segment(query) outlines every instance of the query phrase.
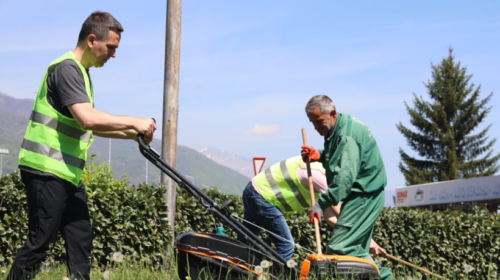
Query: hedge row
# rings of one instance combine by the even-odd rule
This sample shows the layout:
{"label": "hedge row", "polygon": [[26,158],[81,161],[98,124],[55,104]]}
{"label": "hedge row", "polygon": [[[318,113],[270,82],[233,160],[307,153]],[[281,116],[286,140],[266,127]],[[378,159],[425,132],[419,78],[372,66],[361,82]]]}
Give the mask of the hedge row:
{"label": "hedge row", "polygon": [[[496,279],[499,274],[500,252],[500,215],[496,214],[491,215],[478,209],[473,213],[465,213],[448,211],[435,213],[405,208],[384,209],[375,225],[374,238],[388,253],[438,273],[461,279],[468,275],[475,279]],[[92,257],[94,264],[104,264],[108,262],[111,254],[117,251],[130,254],[147,263],[156,263],[166,256],[166,249],[170,243],[169,226],[165,218],[167,210],[164,201],[165,188],[143,184],[139,186],[128,188],[125,180],[117,181],[112,179],[112,170],[106,166],[89,165],[84,176],[84,181],[87,187],[87,196],[94,233],[94,246]],[[24,189],[18,175],[15,173],[0,177],[0,266],[9,265],[26,239],[27,229],[27,204]],[[236,237],[235,232],[216,219],[201,203],[199,199],[195,199],[186,192],[178,189],[176,212],[175,232],[177,236],[183,232],[216,232],[216,227],[222,225],[228,235]],[[315,251],[314,227],[310,225],[307,210],[287,216],[287,221],[297,244],[311,251]],[[240,196],[222,194],[215,188],[204,191],[219,204],[231,199],[236,203],[229,208],[235,216],[242,217],[244,212],[242,200]],[[64,242],[61,237],[50,249],[49,256],[55,261],[64,261]],[[326,248],[332,230],[323,221],[321,228],[322,247]],[[402,264],[380,257],[382,264],[394,269],[403,268]],[[293,258],[299,260],[304,259],[309,253],[305,250],[298,248]],[[465,273],[465,265],[470,265],[475,269],[469,273]],[[264,233],[260,237],[270,245],[270,238]]]}
{"label": "hedge row", "polygon": [[[133,256],[137,260],[152,264],[161,261],[166,255],[166,246],[170,243],[169,224],[165,218],[167,209],[164,200],[165,187],[155,187],[143,184],[136,187],[126,188],[126,181],[114,181],[109,167],[95,167],[86,175],[87,187],[87,197],[94,237],[93,241],[92,262],[95,265],[108,263],[113,252],[119,252]],[[28,234],[27,201],[24,187],[17,172],[0,178],[0,267],[10,265],[13,261],[18,250],[25,242]],[[54,261],[64,262],[65,258],[64,242],[63,238],[59,238],[51,247],[49,251],[49,258]]]}

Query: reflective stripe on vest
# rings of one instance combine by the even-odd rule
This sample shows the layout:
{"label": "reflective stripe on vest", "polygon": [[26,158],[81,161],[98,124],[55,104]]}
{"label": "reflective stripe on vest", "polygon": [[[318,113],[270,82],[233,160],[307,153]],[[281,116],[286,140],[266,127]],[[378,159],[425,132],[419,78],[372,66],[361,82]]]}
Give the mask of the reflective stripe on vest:
{"label": "reflective stripe on vest", "polygon": [[46,156],[50,158],[64,163],[75,167],[81,169],[83,169],[85,165],[85,161],[77,157],[64,153],[49,146],[35,142],[23,138],[22,148],[26,150]]}
{"label": "reflective stripe on vest", "polygon": [[[280,169],[283,176],[284,180],[288,185],[291,189],[295,197],[304,208],[308,208],[309,206],[301,192],[298,190],[299,186],[297,186],[291,177],[286,166],[286,160],[279,163]],[[292,212],[293,208],[288,204],[284,198],[282,193],[278,185],[272,175],[269,167],[265,172],[266,178],[270,185],[275,195],[278,200],[283,206],[286,212]]]}
{"label": "reflective stripe on vest", "polygon": [[93,134],[72,127],[63,123],[58,121],[58,120],[39,112],[33,111],[32,112],[30,120],[44,125],[53,129],[72,138],[85,142],[89,142],[90,138]]}
{"label": "reflective stripe on vest", "polygon": [[35,101],[30,119],[19,154],[19,165],[27,166],[43,172],[52,173],[60,178],[70,182],[76,186],[80,183],[80,180],[87,157],[87,152],[93,141],[92,131],[83,129],[74,118],[65,116],[52,107],[47,98],[47,78],[51,67],[60,63],[65,60],[72,60],[75,62],[82,73],[86,92],[92,107],[94,106],[93,97],[93,90],[91,81],[86,69],[83,66],[76,58],[72,52],[68,52],[51,63],[47,69],[41,84]]}
{"label": "reflective stripe on vest", "polygon": [[[284,213],[298,211],[304,209],[311,208],[309,188],[302,185],[296,175],[298,169],[302,158],[298,156],[286,160],[276,164],[258,174],[253,181],[263,198],[271,204],[278,207]],[[324,170],[320,163],[316,163],[314,169],[319,169]]]}

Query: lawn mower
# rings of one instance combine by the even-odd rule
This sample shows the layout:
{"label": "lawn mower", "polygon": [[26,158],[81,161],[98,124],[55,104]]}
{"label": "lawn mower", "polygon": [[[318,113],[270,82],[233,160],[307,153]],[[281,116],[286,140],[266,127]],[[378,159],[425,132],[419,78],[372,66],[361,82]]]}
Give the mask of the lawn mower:
{"label": "lawn mower", "polygon": [[[144,141],[143,135],[138,135],[138,141],[141,154],[168,176],[180,187],[196,198],[200,198],[202,204],[224,223],[245,239],[246,244],[230,237],[208,233],[184,233],[179,236],[174,245],[177,253],[178,267],[178,275],[181,280],[192,279],[291,279],[377,279],[380,274],[378,267],[372,262],[365,259],[353,257],[336,255],[323,255],[311,254],[308,259],[304,260],[300,269],[286,260],[233,216],[228,207],[234,203],[231,199],[220,205],[208,196],[162,159],[159,154]],[[263,270],[261,265],[265,261],[273,265]]]}

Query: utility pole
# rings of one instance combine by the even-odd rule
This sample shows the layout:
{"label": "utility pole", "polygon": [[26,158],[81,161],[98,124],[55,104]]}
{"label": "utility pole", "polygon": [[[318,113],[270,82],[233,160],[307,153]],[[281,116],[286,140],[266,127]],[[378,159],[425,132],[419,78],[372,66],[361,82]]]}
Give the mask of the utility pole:
{"label": "utility pole", "polygon": [[9,150],[7,149],[0,149],[0,176],[4,175],[3,174],[3,155],[7,155],[9,154]]}
{"label": "utility pole", "polygon": [[[182,13],[182,0],[167,0],[166,44],[165,53],[164,97],[163,106],[162,139],[162,146],[161,157],[168,163],[175,168],[176,164],[177,133],[178,113],[179,74],[180,62],[181,19]],[[176,184],[169,177],[162,173],[161,176],[161,183],[167,185],[166,200],[168,207],[168,219],[171,225],[172,241],[172,245],[175,239],[174,230],[176,199]]]}

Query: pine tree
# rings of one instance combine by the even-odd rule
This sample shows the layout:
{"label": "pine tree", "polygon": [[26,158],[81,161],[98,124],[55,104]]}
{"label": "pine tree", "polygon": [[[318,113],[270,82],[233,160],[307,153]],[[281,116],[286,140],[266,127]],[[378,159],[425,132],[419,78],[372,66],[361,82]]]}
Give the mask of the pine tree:
{"label": "pine tree", "polygon": [[405,105],[410,116],[410,121],[417,131],[413,131],[399,123],[397,128],[407,140],[408,145],[422,158],[420,159],[410,156],[400,148],[401,161],[399,167],[405,177],[407,185],[421,184],[431,182],[443,181],[493,175],[500,169],[498,162],[500,158],[500,154],[493,155],[493,149],[496,139],[489,140],[488,134],[491,124],[478,133],[473,134],[491,110],[487,105],[492,96],[492,92],[484,100],[479,98],[481,87],[469,82],[473,75],[466,75],[466,67],[461,67],[460,62],[455,62],[452,48],[450,48],[448,57],[443,59],[440,64],[435,65],[431,64],[432,72],[432,79],[425,83],[431,101],[426,101],[414,93],[413,109],[405,101]]}

